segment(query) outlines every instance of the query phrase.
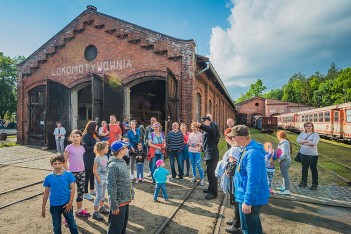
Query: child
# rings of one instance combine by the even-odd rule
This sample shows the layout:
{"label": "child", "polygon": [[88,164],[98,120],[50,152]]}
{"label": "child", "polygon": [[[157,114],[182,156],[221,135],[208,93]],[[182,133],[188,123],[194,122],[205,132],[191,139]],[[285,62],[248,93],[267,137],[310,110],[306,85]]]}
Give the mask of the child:
{"label": "child", "polygon": [[272,184],[275,170],[275,168],[274,160],[276,160],[276,154],[273,148],[273,146],[271,142],[265,142],[264,144],[264,148],[266,152],[265,158],[267,175],[270,192],[271,193],[273,192],[272,187],[271,188]]}
{"label": "child", "polygon": [[116,141],[111,144],[111,151],[113,156],[111,156],[107,164],[107,185],[109,201],[110,205],[110,209],[108,221],[108,227],[107,234],[118,233],[126,233],[126,229],[128,221],[129,209],[129,204],[133,198],[134,193],[130,179],[130,171],[126,163],[123,158],[128,150],[128,146],[129,144],[122,141]]}
{"label": "child", "polygon": [[160,159],[156,163],[157,168],[154,172],[153,176],[156,182],[156,185],[154,195],[154,202],[155,202],[159,201],[157,200],[160,188],[162,190],[163,196],[166,202],[167,201],[169,200],[168,197],[167,193],[166,188],[167,175],[170,175],[170,172],[166,169],[164,167],[164,161]]}
{"label": "child", "polygon": [[[109,146],[107,142],[97,142],[95,146],[94,147],[94,152],[96,156],[94,160],[93,172],[95,176],[95,180],[96,196],[94,203],[94,209],[93,218],[97,220],[103,220],[103,218],[100,213],[104,214],[108,214],[109,210],[104,207],[105,193],[107,184],[107,167],[108,157],[105,155],[107,154],[109,150]],[[99,210],[99,206],[100,204],[100,208]]]}
{"label": "child", "polygon": [[137,147],[137,148],[135,156],[136,161],[137,175],[136,183],[138,183],[139,179],[143,182],[144,182],[144,177],[143,173],[144,161],[146,157],[146,153],[143,151],[143,147],[142,142],[138,142]]}
{"label": "child", "polygon": [[61,154],[65,153],[64,152],[64,143],[65,139],[66,131],[64,127],[62,127],[62,125],[60,121],[58,121],[57,123],[56,121],[57,128],[55,128],[54,132],[56,144],[57,152]]}
{"label": "child", "polygon": [[291,144],[287,137],[287,132],[281,130],[277,132],[277,137],[280,142],[278,146],[277,152],[279,149],[281,152],[280,157],[278,157],[278,160],[280,169],[283,179],[283,184],[282,188],[284,188],[277,194],[284,195],[290,195],[290,180],[289,171],[288,171],[291,164],[291,155],[292,149]]}
{"label": "child", "polygon": [[47,200],[50,195],[50,211],[52,218],[54,233],[62,233],[61,228],[61,219],[63,214],[68,224],[71,233],[79,234],[76,223],[74,219],[72,205],[74,197],[75,191],[75,187],[74,183],[76,179],[71,172],[62,169],[65,162],[63,155],[55,155],[50,158],[50,163],[54,170],[51,174],[47,175],[44,181],[43,185],[45,188],[43,197],[42,210],[41,216],[45,218],[46,208],[45,208]]}
{"label": "child", "polygon": [[[81,131],[75,129],[71,132],[69,140],[73,143],[66,147],[65,151],[64,156],[65,161],[63,166],[65,170],[71,171],[74,176],[76,180],[77,188],[77,198],[76,196],[77,207],[76,216],[84,217],[88,217],[91,215],[86,210],[82,210],[82,204],[84,191],[85,181],[85,168],[84,164],[83,157],[85,150],[83,146],[81,146],[82,135]],[[67,162],[70,162],[68,167]]]}
{"label": "child", "polygon": [[[124,154],[123,158],[129,167],[130,161],[130,151],[129,147],[127,148],[129,149],[127,150],[125,156]],[[128,143],[128,145],[129,146],[129,140],[127,137],[123,137],[122,140],[123,142]],[[132,180],[132,175],[131,178]]]}

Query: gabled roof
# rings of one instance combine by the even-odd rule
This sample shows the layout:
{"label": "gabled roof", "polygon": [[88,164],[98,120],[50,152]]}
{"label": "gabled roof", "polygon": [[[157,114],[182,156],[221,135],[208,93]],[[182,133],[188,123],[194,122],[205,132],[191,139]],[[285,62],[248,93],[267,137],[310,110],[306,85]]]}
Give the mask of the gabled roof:
{"label": "gabled roof", "polygon": [[263,101],[267,100],[265,99],[267,98],[258,97],[260,96],[256,96],[254,97],[249,99],[235,104],[237,106],[239,106],[247,103],[252,101],[256,99]]}
{"label": "gabled roof", "polygon": [[[86,25],[92,25],[96,28],[100,29],[104,28],[104,32],[110,34],[114,34],[119,38],[127,38],[129,42],[136,44],[140,43],[143,48],[149,49],[153,49],[155,53],[163,55],[166,53],[169,59],[179,59],[182,55],[182,51],[174,44],[188,44],[195,47],[195,43],[193,39],[188,40],[184,40],[172,37],[140,26],[97,11],[96,7],[92,6],[88,6],[87,9],[74,19],[66,26],[18,65],[19,69],[22,74],[29,74],[38,68],[41,63],[44,63],[49,55],[53,55],[57,50],[64,47],[66,43],[74,38],[75,34],[83,32]],[[95,22],[93,18],[99,18],[107,22],[106,24]],[[160,41],[166,41],[163,43]]]}

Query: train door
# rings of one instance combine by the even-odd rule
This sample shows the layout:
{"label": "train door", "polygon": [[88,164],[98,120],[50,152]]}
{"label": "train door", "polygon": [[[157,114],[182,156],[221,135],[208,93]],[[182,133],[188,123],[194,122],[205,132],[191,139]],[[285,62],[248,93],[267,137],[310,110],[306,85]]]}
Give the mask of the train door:
{"label": "train door", "polygon": [[340,111],[338,110],[334,110],[332,111],[331,126],[332,136],[335,136],[340,137],[341,130],[340,117]]}

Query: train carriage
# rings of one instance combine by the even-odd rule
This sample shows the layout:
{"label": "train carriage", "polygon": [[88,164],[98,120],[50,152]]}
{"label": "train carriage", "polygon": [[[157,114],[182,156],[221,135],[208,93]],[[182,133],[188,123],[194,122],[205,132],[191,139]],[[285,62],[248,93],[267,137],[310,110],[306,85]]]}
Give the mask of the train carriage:
{"label": "train carriage", "polygon": [[336,105],[308,110],[299,112],[280,115],[278,117],[278,126],[283,129],[299,132],[303,130],[303,124],[308,121],[313,122],[314,124],[315,131],[319,133],[323,137],[327,138],[340,140],[345,141],[351,141],[351,103],[344,103]]}

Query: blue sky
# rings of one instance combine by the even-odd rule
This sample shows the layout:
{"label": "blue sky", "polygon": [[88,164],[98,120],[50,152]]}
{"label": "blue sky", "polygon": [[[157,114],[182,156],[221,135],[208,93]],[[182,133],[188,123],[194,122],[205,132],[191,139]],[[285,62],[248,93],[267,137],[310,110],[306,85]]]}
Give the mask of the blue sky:
{"label": "blue sky", "polygon": [[0,49],[5,55],[13,57],[20,55],[28,56],[64,27],[90,5],[96,6],[98,11],[171,36],[183,39],[194,39],[197,44],[197,54],[208,56],[234,100],[248,90],[249,85],[260,78],[268,90],[280,87],[295,73],[300,72],[308,76],[317,71],[325,74],[333,61],[340,68],[345,68],[351,66],[351,0],[296,0],[292,1],[272,0],[119,0],[45,0],[0,0]]}

